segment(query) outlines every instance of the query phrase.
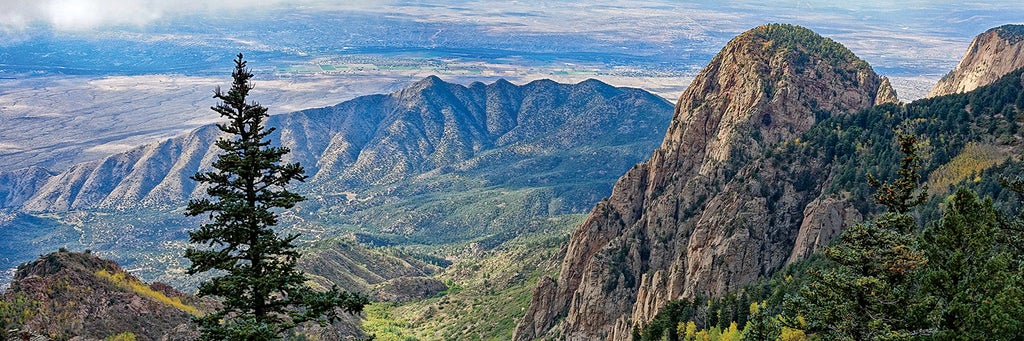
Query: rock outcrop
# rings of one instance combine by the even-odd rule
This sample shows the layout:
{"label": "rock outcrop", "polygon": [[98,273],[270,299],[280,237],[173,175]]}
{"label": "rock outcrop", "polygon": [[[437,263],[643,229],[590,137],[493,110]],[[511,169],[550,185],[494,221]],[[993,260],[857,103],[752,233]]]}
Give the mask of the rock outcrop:
{"label": "rock outcrop", "polygon": [[786,263],[789,264],[806,258],[814,253],[821,252],[829,242],[841,232],[844,228],[863,221],[863,216],[844,198],[836,196],[828,196],[816,199],[807,205],[804,211],[804,216],[792,251]]}
{"label": "rock outcrop", "polygon": [[879,105],[891,103],[892,104],[896,104],[900,103],[897,95],[895,91],[892,87],[889,78],[883,76],[881,79],[881,83],[876,94],[874,105]]}
{"label": "rock outcrop", "polygon": [[[784,266],[793,256],[795,246],[802,250],[817,249],[852,216],[842,204],[821,196],[827,160],[805,160],[801,162],[763,157],[766,151],[801,145],[797,137],[826,116],[852,113],[877,104],[894,102],[895,94],[868,65],[843,46],[804,28],[788,25],[764,25],[741,34],[728,43],[682,94],[662,145],[648,160],[635,166],[618,181],[611,196],[597,204],[586,220],[572,232],[558,280],[542,279],[535,290],[533,303],[516,330],[516,340],[537,339],[557,325],[566,340],[628,340],[635,324],[648,322],[668,300],[699,295],[716,295],[743,286]],[[817,199],[819,209],[807,207]],[[803,245],[795,245],[801,235]]]}
{"label": "rock outcrop", "polygon": [[116,262],[98,258],[87,253],[61,251],[46,255],[19,267],[9,289],[1,297],[12,309],[24,304],[32,307],[27,315],[20,315],[12,325],[14,332],[6,331],[17,337],[43,335],[55,339],[99,340],[127,332],[132,333],[138,340],[191,340],[199,336],[190,320],[191,314],[197,314],[210,306],[163,283],[147,285],[125,272]]}
{"label": "rock outcrop", "polygon": [[977,36],[972,42],[964,56],[956,67],[939,81],[929,93],[927,97],[936,97],[950,94],[967,92],[982,86],[990,84],[1005,75],[1019,68],[1024,67],[1024,25],[1003,25],[989,30]]}

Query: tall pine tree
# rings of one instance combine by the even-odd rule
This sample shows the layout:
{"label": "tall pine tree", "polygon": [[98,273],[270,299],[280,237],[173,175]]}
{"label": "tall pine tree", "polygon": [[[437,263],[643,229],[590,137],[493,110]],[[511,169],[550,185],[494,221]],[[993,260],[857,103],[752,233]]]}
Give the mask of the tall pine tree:
{"label": "tall pine tree", "polygon": [[304,181],[304,168],[298,163],[282,164],[282,157],[290,151],[285,147],[272,147],[269,136],[275,129],[266,127],[267,109],[257,103],[246,100],[253,87],[249,80],[253,77],[240,53],[236,58],[232,87],[225,93],[217,87],[213,96],[222,102],[211,108],[229,121],[216,126],[229,136],[218,140],[215,145],[223,151],[214,162],[212,171],[197,173],[191,179],[208,186],[206,191],[210,198],[189,201],[186,214],[192,216],[208,214],[209,222],[189,234],[191,242],[202,246],[188,249],[185,255],[192,263],[188,273],[195,274],[213,271],[217,276],[200,284],[199,295],[221,298],[222,307],[215,312],[196,319],[204,340],[275,340],[301,323],[312,320],[334,320],[339,310],[357,314],[368,301],[364,296],[347,293],[334,288],[326,292],[317,292],[305,285],[306,277],[295,267],[299,254],[294,243],[298,234],[280,235],[273,228],[278,222],[278,211],[291,208],[305,198],[285,188],[291,181]]}

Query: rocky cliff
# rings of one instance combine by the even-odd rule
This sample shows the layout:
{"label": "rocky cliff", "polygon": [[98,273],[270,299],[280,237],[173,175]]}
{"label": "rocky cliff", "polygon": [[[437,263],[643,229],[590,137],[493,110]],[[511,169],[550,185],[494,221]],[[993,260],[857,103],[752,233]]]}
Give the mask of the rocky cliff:
{"label": "rocky cliff", "polygon": [[[99,340],[124,333],[131,333],[139,340],[191,340],[198,336],[189,318],[205,309],[201,302],[162,283],[145,284],[126,272],[116,262],[98,258],[88,253],[60,251],[46,255],[19,267],[9,289],[1,296],[0,305],[13,310],[17,316],[10,320],[0,319],[13,337],[43,336],[55,339]],[[16,307],[32,307],[21,311]]]}
{"label": "rocky cliff", "polygon": [[936,97],[950,94],[967,92],[992,83],[1004,75],[1024,66],[1024,25],[1003,25],[989,30],[977,36],[972,42],[958,65],[938,82],[929,93],[927,97]]}
{"label": "rocky cliff", "polygon": [[788,162],[783,158],[765,158],[763,153],[801,144],[796,137],[821,119],[895,101],[895,93],[868,65],[843,46],[802,27],[787,25],[764,25],[741,34],[728,43],[682,94],[664,140],[648,161],[636,165],[617,182],[611,196],[597,204],[586,220],[572,232],[558,280],[542,279],[535,289],[532,305],[517,328],[515,339],[528,340],[559,332],[568,340],[627,340],[635,323],[648,322],[668,300],[699,295],[715,295],[745,285],[782,267],[789,260],[821,247],[853,217],[842,198],[819,198],[827,160]]}

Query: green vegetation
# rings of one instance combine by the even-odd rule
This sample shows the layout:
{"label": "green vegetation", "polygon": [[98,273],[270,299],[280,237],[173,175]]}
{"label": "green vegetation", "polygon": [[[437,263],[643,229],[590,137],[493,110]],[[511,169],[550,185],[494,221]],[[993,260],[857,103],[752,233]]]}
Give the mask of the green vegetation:
{"label": "green vegetation", "polygon": [[135,334],[130,332],[125,332],[118,334],[109,336],[105,338],[104,337],[104,341],[136,341],[136,338],[137,339]]}
{"label": "green vegetation", "polygon": [[534,287],[542,276],[556,276],[563,255],[559,253],[569,231],[583,219],[584,215],[570,215],[551,218],[550,229],[545,232],[517,237],[493,249],[457,262],[436,276],[448,284],[450,290],[435,297],[401,304],[377,303],[367,307],[367,320],[363,326],[367,334],[376,335],[376,339],[405,340],[509,340],[518,322],[528,308]]}
{"label": "green vegetation", "polygon": [[1024,280],[1019,270],[1020,263],[1015,260],[1011,250],[1000,242],[999,216],[990,198],[980,199],[975,192],[964,188],[960,188],[946,200],[945,213],[942,219],[926,228],[921,235],[923,249],[929,262],[920,275],[920,283],[932,306],[928,319],[937,326],[936,339],[1014,339],[1024,330]]}
{"label": "green vegetation", "polygon": [[413,336],[408,334],[409,323],[394,316],[394,303],[383,302],[370,304],[365,307],[365,319],[363,323],[363,330],[368,334],[373,336],[373,340],[388,341],[407,341],[418,340]]}
{"label": "green vegetation", "polygon": [[122,272],[111,273],[106,270],[100,270],[95,273],[96,276],[108,281],[113,284],[125,289],[130,290],[142,296],[164,304],[169,305],[194,316],[201,316],[202,314],[196,307],[183,302],[177,297],[169,297],[162,293],[153,289],[144,283],[133,278],[129,278]]}
{"label": "green vegetation", "polygon": [[[1019,70],[1005,76],[993,84],[968,93],[925,99],[905,105],[882,105],[849,115],[836,115],[820,121],[801,137],[802,144],[789,143],[770,153],[770,160],[776,164],[807,158],[831,162],[831,179],[820,178],[815,181],[826,186],[826,191],[832,193],[843,191],[849,192],[856,206],[861,212],[880,213],[870,200],[872,192],[864,183],[864,176],[869,173],[880,178],[895,178],[900,164],[899,150],[894,148],[896,135],[891,128],[898,127],[902,133],[918,136],[923,160],[919,174],[929,179],[933,194],[949,193],[951,189],[948,181],[977,179],[966,174],[976,169],[1001,168],[997,165],[986,165],[1000,155],[1013,155],[1009,151],[1020,147],[1020,139],[1017,134],[1019,114],[1024,106],[1024,93],[1020,80],[1023,70]],[[932,219],[937,218],[933,205],[924,205],[922,213]],[[982,194],[995,196],[996,186],[988,186]],[[964,165],[969,160],[984,161],[977,165]],[[932,177],[936,169],[941,172]]]}
{"label": "green vegetation", "polygon": [[808,59],[800,54],[809,53],[820,55],[823,60],[834,65],[854,65],[858,68],[865,68],[869,66],[851,51],[841,44],[829,38],[824,37],[807,28],[789,24],[773,24],[762,25],[759,29],[751,31],[756,37],[773,43],[777,51],[800,51],[796,57],[797,65],[802,67]]}
{"label": "green vegetation", "polygon": [[222,306],[214,312],[194,319],[202,333],[202,340],[274,340],[305,321],[336,319],[338,307],[350,313],[359,313],[368,300],[364,297],[340,291],[335,287],[325,292],[317,292],[305,284],[306,278],[296,265],[299,255],[293,242],[299,235],[280,236],[273,228],[278,222],[277,209],[289,209],[305,198],[284,188],[293,180],[303,181],[306,177],[300,163],[281,164],[282,157],[290,151],[286,147],[270,147],[269,135],[276,129],[264,127],[264,121],[268,116],[266,107],[247,102],[252,77],[240,53],[235,61],[232,86],[226,94],[217,88],[214,97],[223,101],[212,109],[230,120],[227,124],[217,124],[218,128],[232,137],[219,139],[215,145],[223,151],[212,164],[215,171],[195,174],[191,179],[208,186],[206,194],[219,200],[212,201],[208,198],[189,201],[186,213],[189,217],[209,214],[209,222],[189,234],[190,242],[200,244],[200,248],[189,248],[184,255],[193,263],[187,273],[192,274],[216,271],[222,274],[200,284],[198,295],[220,297]]}
{"label": "green vegetation", "polygon": [[1024,39],[1024,25],[1019,25],[1010,24],[1006,25],[1000,26],[994,29],[998,33],[1000,37],[1009,41],[1014,44]]}
{"label": "green vegetation", "polygon": [[0,298],[0,329],[0,338],[3,338],[7,330],[16,329],[23,325],[34,316],[39,313],[40,307],[40,302],[23,293],[8,293]]}
{"label": "green vegetation", "polygon": [[912,233],[916,228],[913,217],[907,213],[925,200],[925,191],[918,192],[920,161],[916,146],[916,137],[900,133],[898,138],[900,149],[905,155],[901,161],[897,179],[883,184],[872,176],[868,177],[869,184],[877,189],[875,200],[889,210],[875,221],[855,225],[843,232],[836,244],[826,248],[823,257],[833,265],[821,271],[810,272],[811,282],[803,287],[785,305],[785,310],[792,315],[799,314],[806,318],[806,329],[826,339],[872,340],[902,338],[917,334],[923,324],[918,316],[924,309],[914,280],[927,260],[916,244]]}
{"label": "green vegetation", "polygon": [[[770,280],[759,282],[737,292],[708,300],[703,305],[699,299],[672,301],[647,325],[634,331],[635,340],[731,340],[737,331],[746,340],[804,340],[808,339],[849,340],[926,339],[944,340],[965,339],[1012,339],[1024,331],[1024,278],[1019,270],[1024,261],[1024,253],[1009,244],[1023,230],[1013,227],[1024,225],[1020,218],[1001,217],[991,199],[980,199],[974,191],[961,187],[945,201],[943,217],[921,231],[907,212],[921,198],[916,195],[880,195],[875,198],[891,210],[872,221],[849,228],[819,257],[791,265]],[[893,193],[915,193],[917,184],[904,180],[916,177],[906,170],[918,168],[914,161],[901,165],[901,178],[878,187]],[[1024,182],[1003,181],[1014,191],[1024,193]],[[745,303],[751,306],[748,314],[740,313],[736,307]],[[917,153],[913,148],[903,148],[911,154]],[[912,140],[904,136],[900,139],[905,143]],[[745,326],[734,331],[736,324]]]}

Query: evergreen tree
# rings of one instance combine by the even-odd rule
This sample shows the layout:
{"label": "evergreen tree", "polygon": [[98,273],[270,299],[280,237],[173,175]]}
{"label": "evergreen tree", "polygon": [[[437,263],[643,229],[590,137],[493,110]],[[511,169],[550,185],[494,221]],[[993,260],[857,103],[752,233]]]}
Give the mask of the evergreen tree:
{"label": "evergreen tree", "polygon": [[930,317],[937,329],[936,339],[942,340],[977,339],[1012,339],[1024,332],[1024,307],[1020,304],[1024,299],[1024,283],[1012,256],[998,240],[999,233],[998,216],[991,199],[980,199],[974,191],[961,187],[946,201],[944,215],[940,221],[928,227],[922,235],[922,248],[930,261],[920,276],[922,287],[937,304]]}
{"label": "evergreen tree", "polygon": [[[1013,212],[1000,216],[1000,242],[1010,247],[1010,251],[1015,257],[1018,263],[1024,264],[1024,211]],[[1000,180],[1001,185],[1018,196],[1018,202],[1024,202],[1024,178],[1017,177],[1012,179],[1003,177]]]}
{"label": "evergreen tree", "polygon": [[925,202],[927,198],[927,186],[922,186],[921,191],[917,190],[921,176],[918,172],[922,168],[921,159],[917,152],[917,136],[905,133],[897,133],[897,139],[900,150],[904,155],[898,171],[898,178],[889,183],[883,183],[868,172],[867,177],[868,184],[877,190],[873,197],[877,203],[886,206],[889,212],[900,214],[906,213],[913,207]]}
{"label": "evergreen tree", "polygon": [[264,126],[268,114],[265,107],[247,101],[253,76],[240,53],[236,58],[232,87],[225,93],[217,87],[213,97],[221,101],[213,110],[229,120],[217,125],[219,129],[231,136],[217,140],[216,146],[223,151],[213,163],[213,171],[197,173],[192,179],[207,186],[206,194],[218,200],[206,198],[189,201],[186,214],[190,216],[208,214],[209,222],[189,234],[191,243],[200,244],[201,248],[189,248],[184,255],[193,263],[187,273],[195,274],[213,271],[217,276],[200,284],[199,295],[219,297],[223,306],[215,312],[196,319],[204,340],[274,340],[301,323],[312,320],[328,321],[337,317],[338,310],[359,313],[367,300],[364,296],[347,293],[334,288],[326,292],[316,292],[304,284],[307,278],[295,267],[299,254],[294,243],[297,234],[281,236],[273,228],[278,222],[278,210],[291,208],[305,198],[285,188],[292,181],[304,181],[304,168],[298,163],[282,164],[281,160],[290,150],[285,147],[271,147],[269,136],[275,129]]}
{"label": "evergreen tree", "polygon": [[[804,316],[809,330],[826,339],[839,340],[871,340],[904,338],[919,333],[921,327],[917,314],[923,307],[914,283],[916,272],[927,262],[924,254],[917,249],[912,232],[915,228],[914,218],[906,212],[923,201],[923,194],[917,194],[920,163],[916,148],[916,139],[909,135],[901,134],[898,138],[901,150],[906,154],[898,172],[900,178],[884,184],[870,176],[868,181],[882,193],[874,195],[877,202],[890,210],[874,221],[853,226],[843,232],[837,244],[826,248],[823,256],[836,265],[824,270],[811,272],[812,281],[786,302],[788,311],[798,312]],[[785,319],[794,327],[792,318]]]}
{"label": "evergreen tree", "polygon": [[775,340],[781,337],[781,326],[778,319],[770,314],[767,308],[765,301],[751,303],[749,307],[749,318],[743,330],[743,340],[757,341],[762,340]]}

